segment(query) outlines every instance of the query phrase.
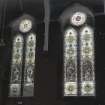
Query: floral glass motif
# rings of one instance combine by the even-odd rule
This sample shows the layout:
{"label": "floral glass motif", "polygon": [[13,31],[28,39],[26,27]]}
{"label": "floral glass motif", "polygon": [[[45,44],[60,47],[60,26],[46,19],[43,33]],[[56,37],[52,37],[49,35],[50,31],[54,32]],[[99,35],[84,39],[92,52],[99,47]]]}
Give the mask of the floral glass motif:
{"label": "floral glass motif", "polygon": [[87,95],[85,96],[89,95],[93,95],[94,97],[95,93],[95,80],[94,65],[94,33],[92,28],[88,26],[85,26],[81,29],[80,34],[81,35],[80,42],[80,51],[81,67],[81,95]]}
{"label": "floral glass motif", "polygon": [[22,71],[22,63],[23,55],[22,57],[23,51],[23,37],[21,35],[17,35],[14,39],[13,41],[13,45],[12,58],[11,72],[10,87],[10,91],[9,96],[12,97],[16,97],[20,96],[21,92],[21,85]]}
{"label": "floral glass motif", "polygon": [[64,96],[70,96],[77,95],[77,33],[75,29],[73,28],[69,28],[65,31],[64,38]]}
{"label": "floral glass motif", "polygon": [[36,42],[36,35],[33,33],[31,33],[27,36],[26,41],[26,48],[25,61],[24,76],[24,85],[23,92],[23,96],[33,96],[33,95],[34,91],[33,93],[34,89],[34,76],[35,62],[35,56]]}

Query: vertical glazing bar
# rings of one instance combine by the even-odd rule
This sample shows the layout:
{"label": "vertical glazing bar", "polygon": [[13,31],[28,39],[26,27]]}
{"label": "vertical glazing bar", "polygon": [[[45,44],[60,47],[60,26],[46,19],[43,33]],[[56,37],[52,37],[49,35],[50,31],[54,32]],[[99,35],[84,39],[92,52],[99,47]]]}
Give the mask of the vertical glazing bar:
{"label": "vertical glazing bar", "polygon": [[64,96],[77,96],[77,34],[76,30],[72,28],[68,28],[65,32],[64,37]]}
{"label": "vertical glazing bar", "polygon": [[80,34],[81,35],[80,42],[80,55],[81,53],[80,57],[81,63],[81,69],[80,67],[81,71],[81,95],[84,96],[94,96],[95,94],[95,75],[94,60],[94,33],[93,29],[89,26],[85,26],[81,29]]}
{"label": "vertical glazing bar", "polygon": [[22,63],[23,55],[22,57],[23,51],[23,37],[21,35],[17,35],[14,39],[13,42],[13,46],[12,57],[11,72],[10,86],[9,95],[11,97],[19,97],[21,94],[21,85],[22,71]]}
{"label": "vertical glazing bar", "polygon": [[36,42],[36,35],[32,33],[31,33],[27,36],[26,41],[26,47],[25,62],[24,77],[24,85],[23,92],[23,96],[33,96],[34,94],[34,77],[35,63],[35,56]]}

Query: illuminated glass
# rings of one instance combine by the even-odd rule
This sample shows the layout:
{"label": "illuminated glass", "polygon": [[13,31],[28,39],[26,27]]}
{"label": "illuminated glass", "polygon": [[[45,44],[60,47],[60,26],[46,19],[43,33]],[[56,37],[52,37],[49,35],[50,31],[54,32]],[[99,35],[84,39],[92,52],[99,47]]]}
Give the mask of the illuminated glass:
{"label": "illuminated glass", "polygon": [[80,42],[80,51],[81,67],[81,95],[95,95],[95,80],[94,65],[94,32],[92,28],[88,26],[85,26],[81,29],[80,34],[81,35]]}
{"label": "illuminated glass", "polygon": [[22,71],[22,63],[23,55],[22,57],[23,51],[23,37],[20,35],[18,35],[14,38],[13,43],[12,57],[11,72],[10,87],[10,91],[9,96],[13,97],[17,97],[21,95],[21,85]]}
{"label": "illuminated glass", "polygon": [[72,28],[68,28],[65,32],[64,37],[64,96],[68,96],[77,95],[77,34],[76,30]]}
{"label": "illuminated glass", "polygon": [[23,92],[23,96],[33,96],[34,94],[34,77],[35,63],[35,56],[36,42],[36,35],[32,33],[31,33],[27,36],[26,41],[26,48],[25,61],[24,76],[24,85]]}

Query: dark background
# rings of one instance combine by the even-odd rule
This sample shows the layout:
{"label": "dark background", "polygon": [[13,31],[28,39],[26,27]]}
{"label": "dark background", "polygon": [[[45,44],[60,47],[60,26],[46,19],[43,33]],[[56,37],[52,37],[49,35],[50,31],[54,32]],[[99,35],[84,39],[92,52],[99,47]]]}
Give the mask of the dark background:
{"label": "dark background", "polygon": [[[46,21],[44,21],[45,17],[45,11],[44,0],[23,0],[23,10],[22,10],[20,5],[19,0],[8,0],[8,3],[6,13],[5,26],[5,30],[3,34],[3,37],[6,45],[4,47],[0,47],[0,105],[105,105],[105,81],[104,83],[105,77],[105,46],[105,31],[104,27],[105,27],[104,5],[104,0],[50,0],[49,3],[49,11],[50,15],[49,28],[48,36],[49,34],[49,50],[44,52],[43,48],[44,44],[44,39],[45,25]],[[63,67],[62,69],[63,59],[62,61],[63,53],[62,47],[63,43],[63,37],[61,31],[61,26],[59,22],[59,17],[66,8],[70,6],[73,2],[77,2],[82,4],[92,9],[93,13],[95,17],[95,47],[96,69],[96,97],[72,97],[66,98],[62,97],[62,81],[63,81],[62,77]],[[26,13],[32,16],[36,19],[37,23],[37,27],[35,31],[36,34],[37,32],[37,39],[36,58],[36,62],[35,83],[35,95],[34,97],[20,98],[8,98],[8,88],[9,78],[10,68],[11,56],[12,50],[11,52],[12,38],[13,36],[11,28],[10,29],[9,24],[22,15],[24,13]],[[4,24],[2,20],[3,20],[3,9],[5,4],[4,0],[0,0],[0,25]],[[2,30],[2,26],[0,28],[0,34]]]}

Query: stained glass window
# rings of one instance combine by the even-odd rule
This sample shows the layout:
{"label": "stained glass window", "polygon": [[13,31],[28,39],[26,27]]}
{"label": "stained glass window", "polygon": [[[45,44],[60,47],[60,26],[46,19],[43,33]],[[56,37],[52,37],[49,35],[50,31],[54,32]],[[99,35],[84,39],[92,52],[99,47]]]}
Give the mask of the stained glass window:
{"label": "stained glass window", "polygon": [[[35,57],[36,41],[36,35],[32,33],[31,32],[28,36],[27,34],[26,42],[25,40],[23,44],[23,37],[20,35],[18,35],[14,38],[13,43],[12,59],[11,70],[10,88],[9,96],[12,97],[29,96],[33,96],[34,94],[34,77],[35,61]],[[24,51],[25,52],[25,59],[23,59],[23,53]],[[24,48],[24,44],[26,47]],[[25,51],[22,50],[25,49],[23,50]]]}
{"label": "stained glass window", "polygon": [[[95,58],[94,53],[94,32],[93,25],[91,25],[95,22],[91,21],[89,24],[90,19],[89,19],[90,17],[93,21],[93,15],[90,16],[90,12],[92,14],[90,11],[89,14],[86,14],[84,11],[83,13],[84,9],[81,13],[81,11],[75,11],[74,14],[73,12],[71,17],[70,15],[70,24],[69,28],[65,29],[64,34],[64,70],[64,96],[95,96],[95,71],[94,62]],[[73,27],[70,27],[71,26]]]}
{"label": "stained glass window", "polygon": [[65,77],[64,83],[65,87],[64,94],[66,96],[71,95],[69,96],[73,95],[77,95],[77,34],[76,30],[70,27],[71,28],[69,28],[65,31],[64,40],[64,66],[65,72],[64,79]]}
{"label": "stained glass window", "polygon": [[23,37],[20,35],[18,35],[14,38],[13,43],[12,57],[11,72],[10,87],[10,91],[9,96],[14,97],[16,96],[17,97],[21,95],[21,85],[22,71],[22,66],[23,54],[22,56],[23,52]]}
{"label": "stained glass window", "polygon": [[[30,97],[34,96],[34,76],[35,64],[36,42],[36,34],[32,33],[33,29],[33,25],[34,19],[29,15],[26,14],[22,16],[12,24],[13,26],[12,25],[13,30],[16,30],[16,32],[20,33],[20,34],[14,37],[13,40],[12,56],[11,65],[11,72],[9,88],[9,96],[12,97],[26,97],[26,96]],[[15,23],[18,26],[17,28],[15,25]]]}
{"label": "stained glass window", "polygon": [[25,57],[25,61],[24,76],[24,83],[23,96],[33,96],[34,92],[34,76],[35,62],[35,55],[36,41],[36,35],[32,33],[31,33],[27,36],[26,41],[26,48]]}
{"label": "stained glass window", "polygon": [[86,22],[87,16],[85,13],[81,12],[77,12],[73,14],[70,20],[71,24],[76,26],[80,26]]}
{"label": "stained glass window", "polygon": [[33,23],[32,22],[30,19],[22,19],[20,23],[19,28],[20,32],[25,33],[29,32],[32,28]]}
{"label": "stained glass window", "polygon": [[80,51],[81,67],[81,95],[94,95],[95,93],[95,81],[94,66],[94,33],[92,28],[88,26],[85,26],[81,29],[80,34],[81,35],[80,42],[80,48],[81,46]]}

